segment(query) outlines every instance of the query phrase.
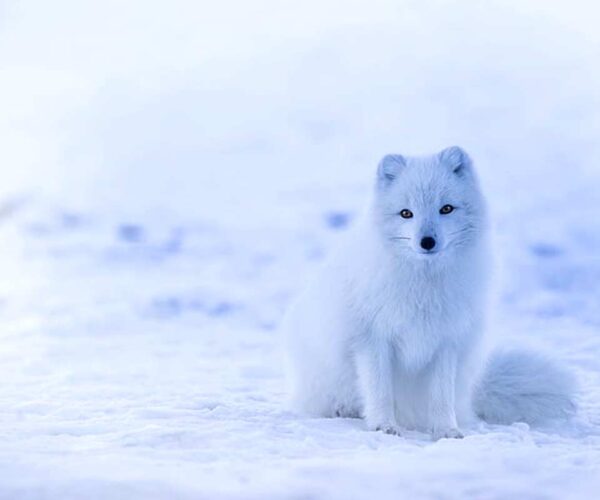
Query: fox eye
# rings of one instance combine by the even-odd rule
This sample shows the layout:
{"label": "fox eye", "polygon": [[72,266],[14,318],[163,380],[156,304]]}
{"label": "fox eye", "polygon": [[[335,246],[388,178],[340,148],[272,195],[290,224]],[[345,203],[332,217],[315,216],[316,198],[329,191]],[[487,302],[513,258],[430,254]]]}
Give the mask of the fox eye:
{"label": "fox eye", "polygon": [[454,211],[455,208],[451,205],[447,204],[442,207],[439,212],[441,212],[439,213],[445,215],[449,214]]}
{"label": "fox eye", "polygon": [[413,213],[409,210],[408,209],[404,209],[399,212],[399,214],[400,216],[406,219],[409,219],[413,217]]}

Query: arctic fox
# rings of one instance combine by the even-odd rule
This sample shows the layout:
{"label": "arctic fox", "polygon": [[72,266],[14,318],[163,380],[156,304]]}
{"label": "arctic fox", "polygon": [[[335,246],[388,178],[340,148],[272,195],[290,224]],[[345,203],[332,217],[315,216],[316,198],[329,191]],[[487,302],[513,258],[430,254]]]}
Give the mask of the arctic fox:
{"label": "arctic fox", "polygon": [[367,428],[400,435],[403,427],[431,432],[434,438],[462,438],[461,428],[473,422],[475,415],[491,423],[525,422],[535,424],[570,415],[574,410],[572,376],[562,368],[538,354],[517,351],[492,354],[487,360],[482,348],[484,315],[490,259],[488,252],[486,207],[470,157],[460,147],[452,147],[430,157],[385,156],[379,164],[372,198],[363,216],[348,233],[319,276],[291,308],[284,322],[288,359],[288,376],[294,410],[316,417],[365,417]]}

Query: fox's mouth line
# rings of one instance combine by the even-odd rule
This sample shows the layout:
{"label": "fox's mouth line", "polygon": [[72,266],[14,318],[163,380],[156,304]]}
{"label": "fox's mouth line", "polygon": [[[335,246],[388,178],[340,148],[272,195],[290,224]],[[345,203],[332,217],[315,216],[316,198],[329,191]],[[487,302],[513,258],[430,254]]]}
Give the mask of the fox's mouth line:
{"label": "fox's mouth line", "polygon": [[439,254],[443,251],[441,250],[433,250],[429,251],[416,251],[417,255],[428,256],[434,256]]}

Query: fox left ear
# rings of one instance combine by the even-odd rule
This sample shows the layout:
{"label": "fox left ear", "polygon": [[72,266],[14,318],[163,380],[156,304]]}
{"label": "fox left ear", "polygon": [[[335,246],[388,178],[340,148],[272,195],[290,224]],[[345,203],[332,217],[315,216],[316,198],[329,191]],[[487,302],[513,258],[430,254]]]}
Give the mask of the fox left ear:
{"label": "fox left ear", "polygon": [[394,181],[406,164],[406,162],[403,156],[394,154],[388,154],[379,162],[377,176],[380,185],[385,186],[390,184]]}
{"label": "fox left ear", "polygon": [[441,162],[451,168],[454,173],[459,176],[463,176],[466,172],[471,170],[472,166],[472,162],[468,154],[461,148],[457,146],[453,146],[442,150],[439,154]]}

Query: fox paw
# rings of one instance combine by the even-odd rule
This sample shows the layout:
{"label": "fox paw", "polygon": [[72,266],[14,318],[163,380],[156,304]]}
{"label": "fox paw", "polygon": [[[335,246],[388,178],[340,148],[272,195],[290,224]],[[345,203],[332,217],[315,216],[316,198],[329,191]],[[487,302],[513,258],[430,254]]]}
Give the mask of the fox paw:
{"label": "fox paw", "polygon": [[336,409],[334,413],[335,417],[342,418],[360,418],[360,411],[354,407],[342,405]]}
{"label": "fox paw", "polygon": [[460,439],[465,438],[463,434],[459,429],[455,428],[441,428],[433,431],[432,437],[436,441],[442,439]]}
{"label": "fox paw", "polygon": [[401,436],[402,432],[401,428],[395,425],[391,424],[381,424],[374,427],[374,430],[382,432],[386,434],[393,435]]}

